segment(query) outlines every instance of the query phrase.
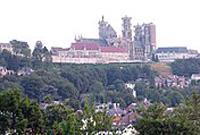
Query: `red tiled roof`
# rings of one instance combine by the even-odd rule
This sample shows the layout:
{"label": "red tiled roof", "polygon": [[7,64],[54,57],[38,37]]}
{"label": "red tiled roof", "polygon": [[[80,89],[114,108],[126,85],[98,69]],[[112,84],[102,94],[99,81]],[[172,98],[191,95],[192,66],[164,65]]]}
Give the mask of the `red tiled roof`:
{"label": "red tiled roof", "polygon": [[114,122],[119,122],[123,119],[122,118],[121,116],[115,116],[113,120],[111,121]]}
{"label": "red tiled roof", "polygon": [[88,50],[99,50],[99,45],[95,43],[72,43],[72,47],[76,50],[85,50],[83,49]]}
{"label": "red tiled roof", "polygon": [[126,53],[127,51],[125,48],[121,47],[116,47],[113,46],[109,47],[101,47],[101,52],[111,52],[122,53]]}

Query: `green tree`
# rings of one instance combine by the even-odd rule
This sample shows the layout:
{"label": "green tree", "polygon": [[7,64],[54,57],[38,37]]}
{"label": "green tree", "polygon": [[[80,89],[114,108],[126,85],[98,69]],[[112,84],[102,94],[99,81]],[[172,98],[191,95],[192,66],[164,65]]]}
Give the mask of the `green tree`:
{"label": "green tree", "polygon": [[181,122],[182,123],[186,123],[192,125],[194,125],[192,130],[193,130],[194,133],[200,133],[200,95],[195,92],[193,92],[191,97],[180,106],[177,107],[175,111],[175,115],[174,117],[176,120]]}
{"label": "green tree", "polygon": [[93,83],[95,84],[93,84],[89,87],[89,91],[91,95],[91,98],[95,100],[91,100],[94,102],[94,101],[101,102],[105,102],[105,89],[102,83],[97,81],[95,82]]}
{"label": "green tree", "polygon": [[21,55],[21,54],[26,57],[30,57],[31,55],[31,51],[27,42],[17,41],[18,40],[13,40],[9,42],[12,44],[13,50],[17,55]]}
{"label": "green tree", "polygon": [[[139,131],[139,135],[195,135],[199,134],[195,125],[189,122],[183,117],[182,116],[177,119],[173,111],[170,115],[167,111],[167,106],[166,106],[162,104],[156,103],[152,105],[147,109],[145,109],[139,110],[141,117],[137,119],[137,122],[135,126],[136,130]],[[181,119],[185,119],[184,121],[181,121]]]}
{"label": "green tree", "polygon": [[36,101],[31,101],[26,97],[22,97],[22,93],[20,91],[14,90],[7,90],[9,91],[4,91],[0,93],[0,130],[1,132],[0,133],[5,133],[6,130],[12,130],[16,129],[18,133],[22,134],[25,133],[26,129],[34,129],[33,132],[35,133],[39,131],[39,129],[43,127],[43,116],[41,110],[39,106]]}
{"label": "green tree", "polygon": [[70,115],[73,111],[74,110],[70,107],[62,103],[57,104],[48,106],[44,112],[45,112],[46,126],[50,128],[56,123],[59,123],[63,121],[67,120],[69,114]]}

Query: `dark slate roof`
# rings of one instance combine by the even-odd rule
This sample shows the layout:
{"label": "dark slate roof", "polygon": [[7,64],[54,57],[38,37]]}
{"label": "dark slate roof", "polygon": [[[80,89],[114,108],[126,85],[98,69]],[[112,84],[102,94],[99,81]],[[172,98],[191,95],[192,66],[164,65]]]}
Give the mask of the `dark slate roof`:
{"label": "dark slate roof", "polygon": [[11,47],[13,46],[9,43],[0,43],[0,46],[5,47]]}
{"label": "dark slate roof", "polygon": [[99,39],[87,38],[82,38],[75,41],[78,43],[92,43],[99,44],[101,46],[108,46],[108,44],[106,40]]}
{"label": "dark slate roof", "polygon": [[186,47],[161,47],[157,49],[156,52],[157,53],[163,53],[161,52],[166,53],[174,53],[172,52],[179,53],[188,53],[188,51]]}

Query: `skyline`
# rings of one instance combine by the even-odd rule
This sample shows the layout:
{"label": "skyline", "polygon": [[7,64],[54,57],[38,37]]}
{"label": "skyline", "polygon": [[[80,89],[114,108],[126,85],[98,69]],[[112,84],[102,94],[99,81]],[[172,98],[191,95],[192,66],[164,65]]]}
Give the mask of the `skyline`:
{"label": "skyline", "polygon": [[13,39],[24,41],[27,41],[32,50],[37,40],[42,41],[43,45],[49,48],[53,46],[60,47],[70,47],[71,43],[74,42],[75,35],[81,35],[86,38],[98,38],[98,23],[103,14],[106,21],[117,31],[117,35],[121,35],[122,23],[121,18],[126,15],[132,18],[132,27],[137,24],[148,23],[153,22],[156,26],[156,31],[157,47],[185,46],[189,49],[196,49],[200,52],[200,41],[198,36],[200,29],[200,20],[197,18],[200,11],[197,0],[170,0],[166,1],[152,0],[151,1],[145,0],[136,1],[138,0],[108,0],[110,1],[103,0],[99,1],[89,0],[79,1],[81,0],[76,0],[69,2],[62,0],[57,1],[53,0],[49,1],[45,0],[40,1],[38,0],[31,1],[21,0],[16,1],[12,0],[2,1],[0,0],[0,14],[1,18],[0,27],[0,42],[8,42]]}

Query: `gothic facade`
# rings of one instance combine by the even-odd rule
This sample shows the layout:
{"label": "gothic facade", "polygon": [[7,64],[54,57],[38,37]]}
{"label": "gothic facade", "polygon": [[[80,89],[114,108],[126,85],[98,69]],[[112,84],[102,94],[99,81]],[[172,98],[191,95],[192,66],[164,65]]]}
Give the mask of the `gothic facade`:
{"label": "gothic facade", "polygon": [[[148,59],[151,55],[152,52],[156,50],[156,28],[154,24],[152,23],[148,23],[150,24],[145,24],[139,25],[139,24],[135,26],[134,25],[134,30],[135,36],[134,34],[134,39],[133,43],[135,47],[135,57],[136,55],[135,59],[140,59],[142,58],[144,60]],[[143,57],[143,58],[141,57],[142,55]]]}
{"label": "gothic facade", "polygon": [[76,38],[75,37],[76,43],[94,43],[99,45],[102,47],[109,47],[111,46],[122,47],[126,49],[129,57],[129,60],[139,60],[144,61],[148,59],[151,55],[150,55],[156,48],[156,28],[154,24],[153,23],[138,25],[134,26],[134,30],[132,30],[131,17],[126,16],[122,18],[122,36],[118,37],[116,32],[112,26],[107,22],[105,21],[103,16],[102,15],[102,20],[99,21],[99,37],[98,39],[84,38],[80,35],[78,39]]}

